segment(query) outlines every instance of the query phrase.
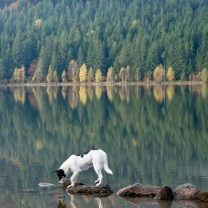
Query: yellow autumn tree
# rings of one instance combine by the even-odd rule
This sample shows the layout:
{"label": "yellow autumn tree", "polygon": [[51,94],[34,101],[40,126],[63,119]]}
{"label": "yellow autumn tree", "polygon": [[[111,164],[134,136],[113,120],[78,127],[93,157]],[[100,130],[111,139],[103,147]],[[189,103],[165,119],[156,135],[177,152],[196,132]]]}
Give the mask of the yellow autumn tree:
{"label": "yellow autumn tree", "polygon": [[208,73],[206,68],[203,68],[203,69],[201,73],[201,78],[202,82],[207,82],[208,78]]}
{"label": "yellow autumn tree", "polygon": [[85,63],[80,67],[79,76],[80,82],[85,83],[87,80],[87,68]]}
{"label": "yellow autumn tree", "polygon": [[65,70],[63,70],[62,75],[62,82],[65,83],[67,82],[67,74]]}
{"label": "yellow autumn tree", "polygon": [[14,83],[18,81],[18,69],[16,67],[13,73],[13,81]]}
{"label": "yellow autumn tree", "polygon": [[52,83],[53,81],[53,70],[52,65],[50,65],[48,71],[48,75],[47,73],[46,79],[47,83]]}
{"label": "yellow autumn tree", "polygon": [[95,82],[98,83],[102,82],[102,73],[100,69],[97,69],[96,73],[95,74]]}
{"label": "yellow autumn tree", "polygon": [[123,83],[125,80],[125,75],[126,71],[124,67],[121,67],[119,74],[119,78]]}
{"label": "yellow autumn tree", "polygon": [[19,80],[22,84],[23,83],[26,81],[25,68],[22,64],[21,70],[20,68],[19,71]]}
{"label": "yellow autumn tree", "polygon": [[125,80],[126,82],[130,80],[130,69],[129,64],[126,68],[125,73]]}
{"label": "yellow autumn tree", "polygon": [[94,76],[93,71],[92,66],[88,72],[88,79],[87,77],[88,81],[89,82],[93,82],[94,78]]}
{"label": "yellow autumn tree", "polygon": [[134,76],[134,80],[137,82],[139,82],[141,77],[140,76],[140,72],[139,68],[136,68]]}
{"label": "yellow autumn tree", "polygon": [[68,68],[68,75],[69,81],[77,82],[78,81],[78,77],[79,73],[77,62],[75,60],[71,60],[73,61],[70,61]]}
{"label": "yellow autumn tree", "polygon": [[113,67],[111,66],[108,70],[106,80],[108,82],[113,83],[114,81],[115,76]]}
{"label": "yellow autumn tree", "polygon": [[42,22],[42,20],[41,19],[37,19],[35,22],[35,25],[36,29],[39,29]]}
{"label": "yellow autumn tree", "polygon": [[170,66],[168,69],[166,77],[168,81],[173,81],[175,78],[175,73],[172,67]]}
{"label": "yellow autumn tree", "polygon": [[58,83],[58,77],[57,72],[58,71],[54,70],[53,75],[53,82]]}
{"label": "yellow autumn tree", "polygon": [[162,64],[159,65],[159,67],[158,65],[154,71],[153,75],[154,81],[158,82],[162,82],[165,76],[165,70]]}

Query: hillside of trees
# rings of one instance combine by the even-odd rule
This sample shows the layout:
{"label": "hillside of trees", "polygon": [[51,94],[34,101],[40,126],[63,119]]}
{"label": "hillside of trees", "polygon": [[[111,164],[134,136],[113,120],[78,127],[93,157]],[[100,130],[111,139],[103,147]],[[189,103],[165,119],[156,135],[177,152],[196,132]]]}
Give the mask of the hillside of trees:
{"label": "hillside of trees", "polygon": [[147,81],[161,81],[186,80],[207,82],[208,56],[208,1],[204,0],[115,0],[40,0],[21,0],[15,1],[3,0],[0,6],[0,83],[16,83],[33,82],[37,83],[66,82],[84,82]]}

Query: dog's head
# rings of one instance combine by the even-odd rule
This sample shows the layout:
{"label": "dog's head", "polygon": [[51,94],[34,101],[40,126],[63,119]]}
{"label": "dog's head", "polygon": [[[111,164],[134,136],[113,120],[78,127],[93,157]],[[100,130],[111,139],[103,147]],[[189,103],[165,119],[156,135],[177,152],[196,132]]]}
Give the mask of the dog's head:
{"label": "dog's head", "polygon": [[63,169],[60,169],[54,172],[58,173],[57,174],[59,178],[59,184],[62,185],[63,185],[64,181],[65,181],[66,175]]}

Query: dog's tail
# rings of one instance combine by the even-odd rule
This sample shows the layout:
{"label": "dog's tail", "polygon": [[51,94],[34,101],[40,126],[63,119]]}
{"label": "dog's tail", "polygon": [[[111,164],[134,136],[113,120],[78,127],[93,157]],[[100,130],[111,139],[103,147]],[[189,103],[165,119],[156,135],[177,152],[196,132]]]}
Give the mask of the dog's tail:
{"label": "dog's tail", "polygon": [[112,174],[114,173],[109,169],[108,165],[107,156],[108,155],[104,154],[104,168],[107,173]]}
{"label": "dog's tail", "polygon": [[110,174],[114,174],[113,173],[109,168],[110,167],[106,166],[108,167],[104,166],[105,171]]}

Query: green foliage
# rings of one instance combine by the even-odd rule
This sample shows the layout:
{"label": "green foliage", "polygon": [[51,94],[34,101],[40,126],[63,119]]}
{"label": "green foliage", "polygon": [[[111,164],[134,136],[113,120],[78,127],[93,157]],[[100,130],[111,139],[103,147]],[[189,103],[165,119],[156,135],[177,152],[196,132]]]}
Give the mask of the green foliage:
{"label": "green foliage", "polygon": [[156,67],[161,63],[165,66],[172,66],[175,72],[175,80],[187,80],[191,73],[197,70],[202,71],[203,68],[208,68],[208,44],[207,40],[208,28],[208,2],[205,0],[192,0],[188,1],[168,0],[155,1],[154,4],[150,1],[136,0],[79,1],[73,0],[69,2],[64,0],[57,1],[33,0],[27,1],[19,0],[13,6],[2,9],[0,13],[0,51],[1,63],[4,69],[6,78],[10,79],[16,67],[19,68],[24,64],[26,77],[28,74],[30,66],[34,60],[42,60],[41,81],[46,79],[49,66],[52,65],[54,70],[56,70],[59,81],[64,70],[67,70],[68,65],[71,60],[76,60],[79,69],[85,62],[88,68],[92,67],[94,75],[97,68],[101,69],[102,75],[107,77],[107,72],[109,67],[113,66],[115,75],[118,75],[121,68],[129,66],[131,70],[131,77],[134,77],[138,67],[140,74],[140,80],[150,80],[149,75],[152,75]]}

